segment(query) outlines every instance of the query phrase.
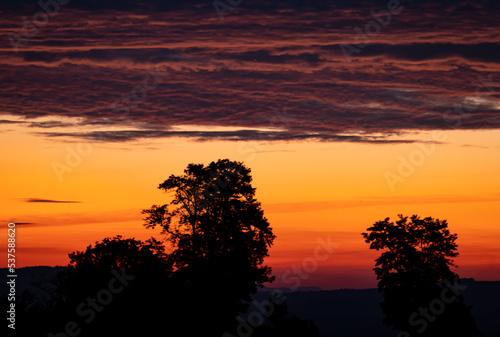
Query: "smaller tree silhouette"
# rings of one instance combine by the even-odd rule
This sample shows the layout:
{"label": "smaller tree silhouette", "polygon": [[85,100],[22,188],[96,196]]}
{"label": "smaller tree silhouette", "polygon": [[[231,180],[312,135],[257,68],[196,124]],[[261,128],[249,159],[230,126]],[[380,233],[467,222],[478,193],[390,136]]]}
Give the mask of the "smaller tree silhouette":
{"label": "smaller tree silhouette", "polygon": [[[51,333],[58,336],[58,332],[64,331],[66,324],[72,321],[76,323],[81,337],[90,336],[97,337],[101,336],[153,334],[164,327],[165,317],[171,318],[175,313],[175,308],[164,306],[177,292],[171,284],[172,267],[168,260],[162,243],[152,238],[146,241],[142,241],[131,238],[124,239],[120,235],[91,244],[83,251],[76,251],[69,254],[70,262],[67,269],[57,275],[49,303],[26,312],[30,324],[26,324],[26,333],[35,335],[45,331],[44,335]],[[174,325],[175,319],[169,320]]]}
{"label": "smaller tree silhouette", "polygon": [[159,306],[169,300],[174,290],[171,285],[172,265],[168,260],[163,243],[153,238],[143,241],[118,235],[112,238],[105,238],[101,241],[87,247],[85,251],[77,251],[69,254],[71,268],[68,271],[68,275],[64,289],[67,293],[68,302],[72,302],[72,307],[76,307],[87,296],[95,296],[103,289],[107,289],[114,270],[119,274],[123,272],[133,278],[120,293],[113,297],[112,302],[98,314],[92,324],[84,325],[86,334],[90,336],[105,336],[122,334],[131,335],[146,333],[152,333],[160,329],[164,322],[164,317],[172,313],[172,309],[158,310]]}
{"label": "smaller tree silhouette", "polygon": [[91,271],[106,271],[126,269],[143,270],[171,269],[167,261],[167,256],[163,243],[153,238],[146,241],[145,242],[131,238],[123,239],[120,234],[112,238],[105,238],[100,242],[96,242],[94,246],[90,245],[83,251],[76,251],[68,254],[71,266],[80,272]]}
{"label": "smaller tree silhouette", "polygon": [[416,215],[409,217],[399,215],[399,219],[394,223],[388,218],[377,222],[372,226],[368,228],[368,232],[362,234],[366,242],[370,244],[370,249],[383,250],[382,254],[377,258],[374,270],[377,276],[379,290],[384,294],[384,301],[381,306],[385,315],[384,323],[406,332],[408,336],[442,336],[446,335],[461,336],[472,336],[478,333],[470,309],[463,304],[463,296],[459,295],[454,303],[448,303],[439,317],[428,316],[418,320],[421,307],[425,311],[429,304],[439,300],[442,295],[445,285],[439,282],[444,280],[447,284],[458,283],[458,275],[452,271],[450,267],[455,266],[453,258],[458,256],[456,240],[458,234],[453,234],[449,231],[447,221],[427,217],[423,219]]}
{"label": "smaller tree silhouette", "polygon": [[399,214],[399,220],[394,223],[388,218],[377,222],[371,227],[366,230],[370,232],[362,234],[366,242],[370,244],[370,249],[385,250],[376,261],[375,272],[379,281],[379,289],[384,289],[388,286],[407,286],[430,285],[444,279],[453,280],[456,274],[449,268],[455,264],[452,258],[458,256],[456,240],[458,234],[451,234],[446,220],[442,221],[428,217],[423,219],[414,214],[410,219]]}

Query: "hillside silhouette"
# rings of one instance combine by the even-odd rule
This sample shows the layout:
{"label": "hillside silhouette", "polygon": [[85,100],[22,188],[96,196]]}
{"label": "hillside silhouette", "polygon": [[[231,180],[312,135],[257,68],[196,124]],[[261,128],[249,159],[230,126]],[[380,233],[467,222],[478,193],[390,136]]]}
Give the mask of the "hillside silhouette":
{"label": "hillside silhouette", "polygon": [[[383,315],[379,304],[383,301],[383,297],[376,288],[366,289],[321,290],[317,288],[300,288],[295,291],[285,288],[278,288],[283,291],[287,299],[288,309],[290,313],[305,320],[314,320],[322,336],[357,337],[367,336],[380,337],[392,336],[397,337],[397,333],[382,323]],[[500,314],[500,281],[475,281],[471,279],[461,279],[461,284],[468,287],[463,292],[466,304],[472,306],[472,312],[481,331],[483,331],[485,337],[493,337],[500,336],[500,326],[497,321]],[[18,269],[18,280],[25,280],[17,285],[19,293],[28,290],[38,296],[43,296],[45,293],[34,285],[41,279],[54,279],[58,272],[68,267],[41,267],[27,267]],[[270,294],[276,288],[263,288],[253,295],[252,299],[261,302],[269,298]],[[0,277],[4,277],[7,273],[7,269],[3,267],[0,271]],[[0,290],[3,294],[7,290],[6,284],[1,283]],[[248,312],[252,312],[255,308],[251,305]]]}

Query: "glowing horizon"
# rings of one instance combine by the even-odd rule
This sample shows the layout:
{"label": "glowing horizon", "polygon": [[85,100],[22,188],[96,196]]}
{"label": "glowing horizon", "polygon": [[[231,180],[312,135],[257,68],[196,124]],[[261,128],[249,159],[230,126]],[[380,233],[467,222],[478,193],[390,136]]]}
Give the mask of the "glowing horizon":
{"label": "glowing horizon", "polygon": [[[500,251],[494,240],[500,233],[495,224],[499,182],[491,179],[500,168],[500,160],[488,155],[477,156],[477,149],[485,145],[484,153],[495,153],[500,143],[499,132],[448,131],[448,144],[437,144],[433,154],[392,192],[384,176],[387,170],[397,172],[399,154],[406,157],[419,147],[414,143],[396,145],[336,144],[304,142],[280,143],[258,142],[249,143],[233,142],[154,141],[150,144],[137,143],[126,147],[116,144],[94,143],[90,154],[82,158],[81,164],[63,175],[63,181],[59,182],[52,166],[52,160],[65,158],[67,146],[77,144],[45,139],[22,128],[0,134],[0,142],[11,143],[20,136],[24,141],[16,150],[4,154],[5,161],[12,164],[18,160],[17,169],[10,165],[12,179],[3,183],[2,189],[8,197],[1,200],[11,215],[3,221],[26,223],[18,226],[18,266],[49,265],[64,265],[69,262],[67,254],[74,250],[84,250],[86,246],[109,236],[120,235],[144,240],[153,235],[161,238],[158,232],[143,228],[141,210],[155,204],[167,203],[170,199],[156,187],[171,174],[180,174],[189,163],[207,163],[221,158],[242,161],[252,170],[253,184],[257,189],[257,197],[277,237],[265,263],[273,268],[277,277],[276,286],[292,286],[292,278],[282,279],[283,273],[312,256],[318,240],[330,236],[332,241],[339,245],[327,260],[319,262],[317,270],[302,282],[302,286],[320,286],[326,289],[376,286],[375,276],[372,271],[376,252],[371,252],[360,234],[373,223],[386,217],[395,219],[397,214],[428,216],[448,220],[451,232],[457,232],[460,256],[456,259],[459,275],[484,280],[499,280]],[[485,169],[479,174],[461,180],[464,171],[453,170],[459,165],[464,170]],[[127,155],[132,148],[140,149],[140,156],[131,162]],[[460,139],[467,139],[470,146],[463,147]],[[34,156],[18,156],[29,150]],[[203,145],[203,154],[193,151]],[[424,133],[420,137],[424,140],[429,136]],[[165,158],[176,158],[174,163]]]}
{"label": "glowing horizon", "polygon": [[[500,201],[500,118],[500,45],[497,40],[499,8],[486,3],[442,5],[430,2],[405,2],[378,31],[366,31],[368,25],[376,25],[380,18],[370,13],[386,10],[388,4],[345,1],[248,3],[244,2],[221,19],[211,2],[170,2],[150,0],[147,5],[134,1],[124,3],[117,1],[61,4],[45,25],[27,34],[23,19],[41,10],[37,3],[9,3],[2,18],[5,39],[0,41],[0,141],[2,145],[1,222],[19,222],[17,266],[66,265],[69,253],[116,234],[144,240],[159,233],[143,228],[141,210],[169,200],[157,187],[172,174],[179,176],[190,162],[206,164],[224,158],[242,162],[251,169],[256,195],[277,237],[266,262],[277,274],[276,286],[291,286],[282,276],[315,254],[318,240],[329,238],[338,246],[300,283],[331,289],[346,287],[375,287],[376,281],[372,270],[377,253],[369,250],[361,235],[373,222],[400,214],[448,219],[451,232],[458,233],[459,256],[456,260],[459,276],[487,280],[500,280],[500,250],[496,241],[500,236],[497,212]],[[0,241],[5,242],[7,232],[0,232]]]}

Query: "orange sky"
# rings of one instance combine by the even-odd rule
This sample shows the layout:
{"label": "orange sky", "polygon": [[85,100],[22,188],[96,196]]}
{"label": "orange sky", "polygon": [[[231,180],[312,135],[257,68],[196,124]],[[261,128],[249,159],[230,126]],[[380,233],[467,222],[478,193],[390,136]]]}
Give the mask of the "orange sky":
{"label": "orange sky", "polygon": [[[94,143],[79,163],[66,162],[68,148],[77,149],[80,144],[45,138],[32,134],[28,128],[3,125],[0,130],[0,143],[3,144],[0,195],[2,205],[0,218],[4,224],[0,239],[6,243],[8,222],[31,223],[17,226],[17,266],[48,265],[65,265],[68,261],[67,254],[74,250],[81,250],[94,241],[117,234],[143,239],[159,233],[142,228],[140,210],[155,204],[166,203],[169,199],[156,187],[171,174],[181,174],[188,163],[207,163],[220,158],[242,161],[251,168],[258,197],[277,237],[267,262],[277,274],[276,286],[294,286],[296,282],[293,266],[311,263],[319,240],[330,240],[335,246],[334,251],[300,281],[301,286],[317,285],[326,289],[374,287],[376,282],[372,269],[377,253],[370,251],[360,234],[373,223],[388,216],[394,218],[400,213],[448,219],[451,231],[457,233],[460,256],[457,260],[459,276],[487,280],[500,280],[500,229],[498,217],[500,182],[497,175],[500,170],[500,131],[445,131],[442,144],[424,143],[431,140],[431,132],[415,135],[431,152],[419,157],[419,144],[371,144],[308,142],[199,142],[173,138],[137,141],[126,143]],[[401,157],[407,160],[412,156],[421,160],[414,168],[414,172],[390,188],[386,178],[386,172],[398,173]],[[31,198],[79,202],[75,203],[46,203],[25,202]],[[58,177],[53,167],[55,161],[72,169]],[[0,261],[0,267],[6,266],[6,257]]]}
{"label": "orange sky", "polygon": [[[45,24],[28,33],[26,25],[42,9],[37,1],[12,1],[2,6],[0,55],[0,139],[2,159],[0,189],[2,229],[0,239],[3,246],[7,241],[6,224],[17,221],[17,266],[66,265],[69,253],[114,234],[143,239],[159,233],[143,228],[141,210],[170,200],[156,187],[172,174],[181,174],[189,163],[208,163],[224,158],[241,161],[251,168],[258,197],[277,237],[266,262],[275,270],[277,286],[320,286],[326,289],[373,287],[377,284],[372,270],[377,253],[370,251],[360,234],[375,222],[399,213],[448,219],[451,231],[458,233],[460,276],[485,280],[500,280],[499,216],[500,173],[500,46],[498,39],[500,8],[491,1],[457,2],[408,1],[384,23],[379,22],[388,3],[349,0],[245,2],[220,17],[211,1],[168,2],[163,0],[129,1],[110,0],[63,3]],[[5,249],[0,262],[0,267],[7,263]],[[367,31],[376,21],[383,26]],[[103,143],[89,143],[103,136]]]}

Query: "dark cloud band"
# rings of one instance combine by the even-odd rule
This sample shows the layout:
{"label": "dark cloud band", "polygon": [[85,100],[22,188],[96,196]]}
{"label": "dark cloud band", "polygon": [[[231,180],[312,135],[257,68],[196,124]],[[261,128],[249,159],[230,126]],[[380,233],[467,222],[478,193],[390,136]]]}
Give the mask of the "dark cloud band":
{"label": "dark cloud band", "polygon": [[[73,1],[67,2],[65,15],[54,15],[31,39],[19,44],[17,53],[6,38],[0,42],[0,114],[15,115],[15,119],[1,117],[0,125],[23,123],[33,132],[49,137],[123,142],[148,138],[181,137],[202,141],[211,140],[243,141],[247,140],[290,141],[310,140],[338,142],[408,142],[407,137],[398,141],[398,135],[411,131],[442,129],[495,129],[500,127],[500,44],[497,40],[500,10],[498,3],[487,1],[436,1],[401,2],[404,10],[392,16],[389,23],[346,63],[340,45],[353,43],[357,29],[376,19],[371,13],[383,11],[388,1],[307,1],[283,2],[244,1],[221,22],[210,2],[126,1]],[[14,11],[4,15],[4,28],[21,35],[22,15]],[[158,66],[166,70],[160,81],[153,82],[150,71]],[[272,109],[285,109],[291,114],[285,120],[276,120]],[[231,127],[233,131],[209,131],[213,127]],[[278,131],[255,131],[274,127],[283,129]],[[106,6],[109,11],[93,11]],[[179,131],[175,127],[192,125]]]}

